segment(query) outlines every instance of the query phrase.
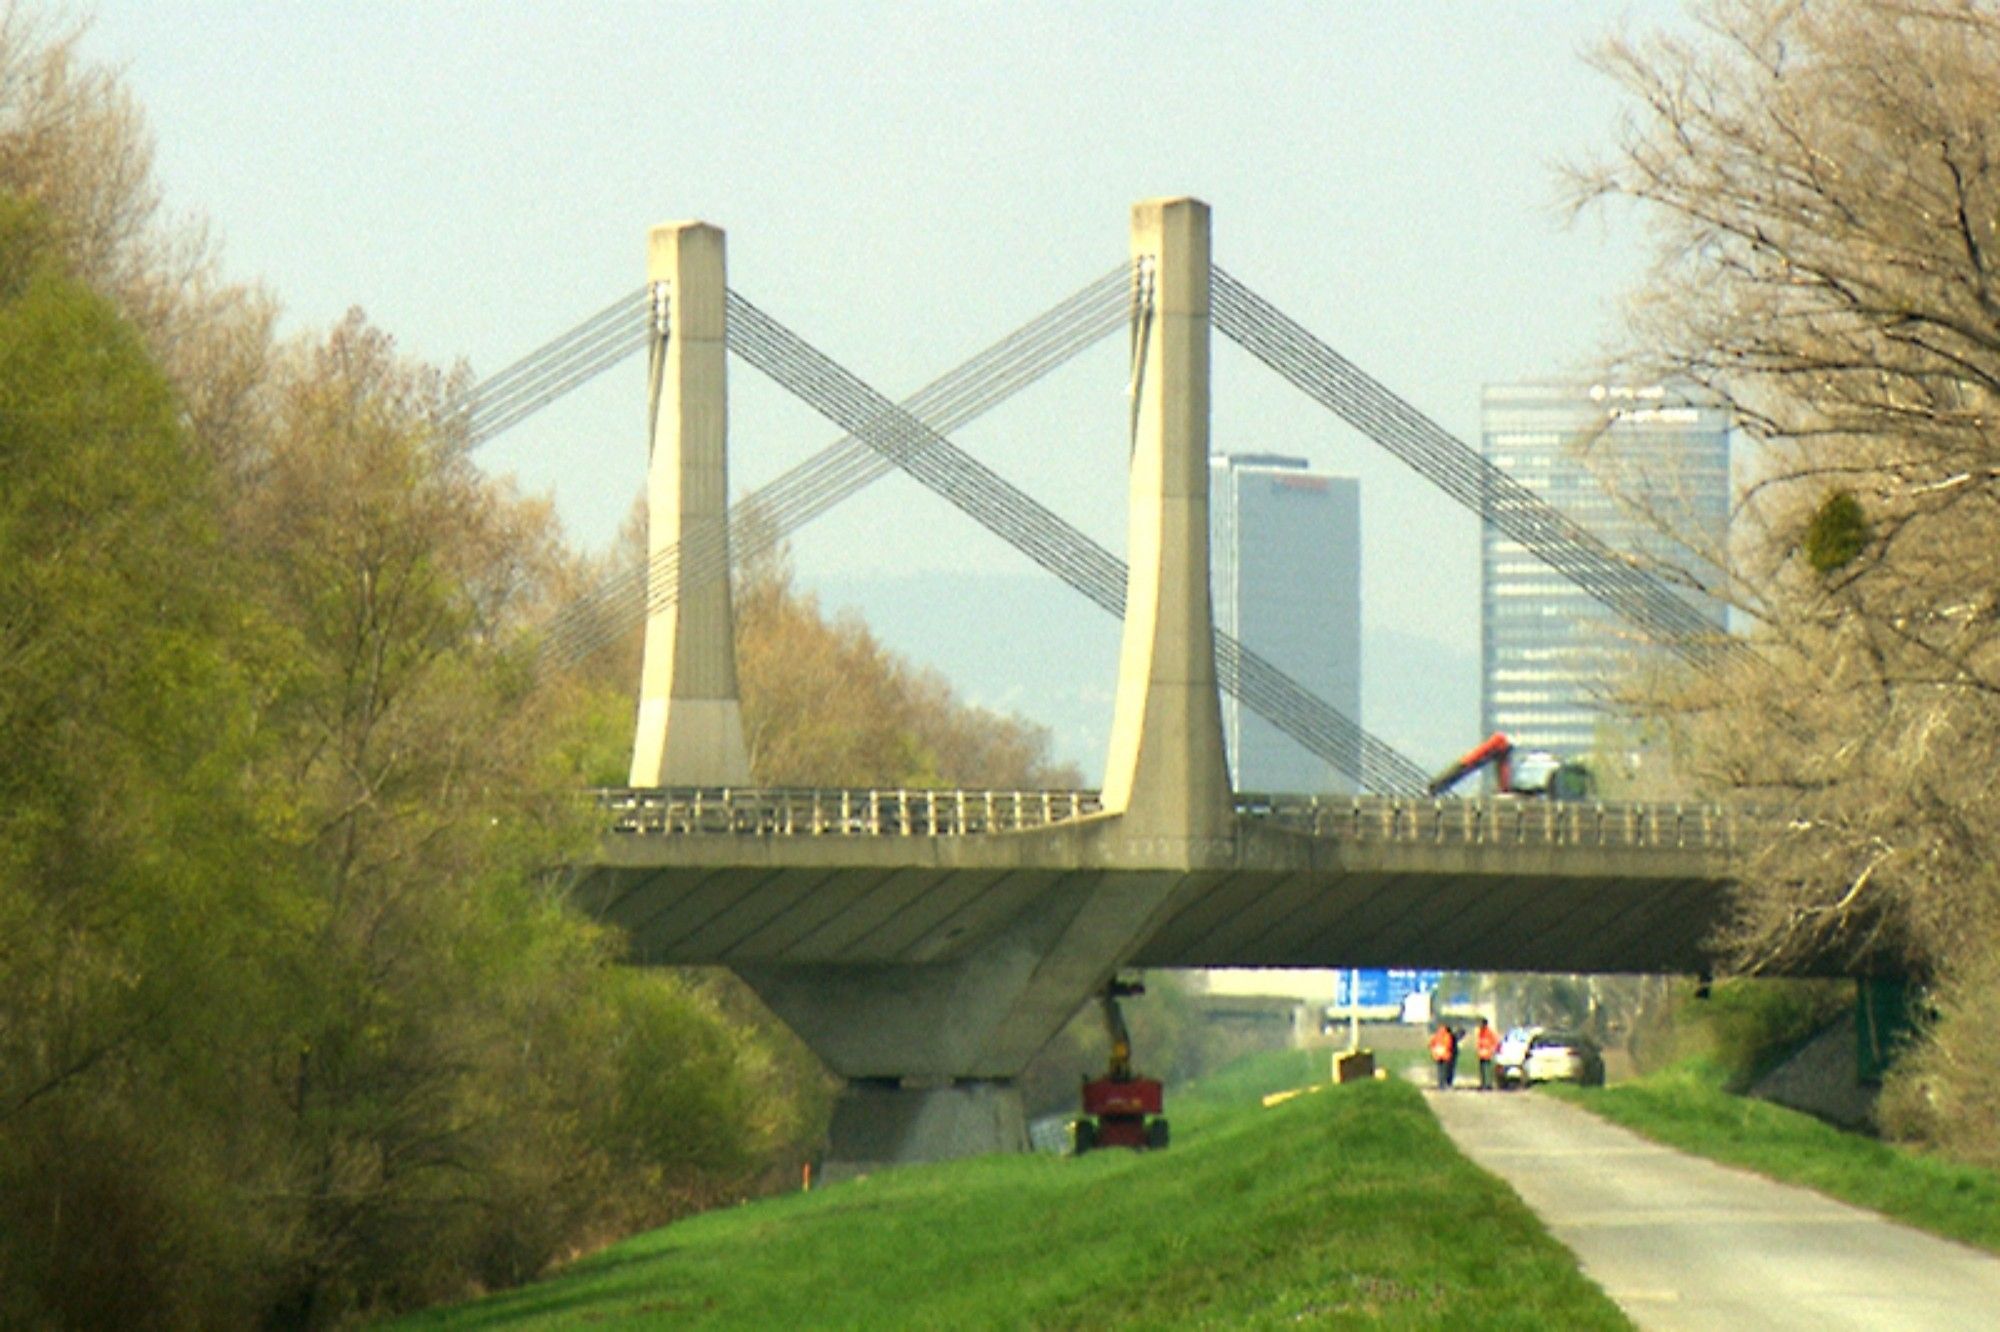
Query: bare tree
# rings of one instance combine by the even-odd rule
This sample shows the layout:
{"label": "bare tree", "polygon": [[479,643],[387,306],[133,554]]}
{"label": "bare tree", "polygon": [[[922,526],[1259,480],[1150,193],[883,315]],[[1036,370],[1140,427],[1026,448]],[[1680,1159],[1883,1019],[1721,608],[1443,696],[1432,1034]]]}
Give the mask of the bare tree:
{"label": "bare tree", "polygon": [[1710,792],[1748,798],[1780,815],[1783,832],[1749,858],[1737,945],[1749,969],[1828,949],[1871,952],[1888,963],[1936,973],[1991,948],[2000,912],[1990,768],[2000,722],[2000,272],[2000,11],[1982,0],[1821,4],[1789,0],[1715,0],[1697,9],[1698,33],[1613,42],[1600,62],[1632,95],[1619,144],[1606,161],[1573,172],[1577,201],[1636,203],[1660,238],[1657,267],[1632,306],[1633,347],[1620,372],[1694,384],[1731,407],[1751,445],[1748,483],[1733,514],[1730,571],[1718,589],[1745,619],[1758,652],[1720,678],[1650,680],[1637,703],[1670,724],[1689,770]]}

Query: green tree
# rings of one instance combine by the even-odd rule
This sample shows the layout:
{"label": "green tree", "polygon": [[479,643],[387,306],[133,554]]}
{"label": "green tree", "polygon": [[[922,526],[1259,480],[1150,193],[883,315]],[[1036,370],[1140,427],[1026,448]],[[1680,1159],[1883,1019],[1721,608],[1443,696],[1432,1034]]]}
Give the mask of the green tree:
{"label": "green tree", "polygon": [[0,747],[0,1233],[0,1320],[194,1324],[235,1275],[213,1168],[221,1143],[203,1131],[208,1108],[228,1095],[213,1049],[240,1029],[243,998],[258,993],[258,804],[238,779],[255,745],[251,693],[231,642],[239,627],[208,462],[180,428],[175,399],[132,327],[68,273],[43,210],[0,199]]}
{"label": "green tree", "polygon": [[818,1127],[792,1089],[781,1048],[688,980],[616,968],[616,943],[568,911],[550,867],[585,856],[596,826],[580,794],[597,724],[590,691],[539,676],[527,628],[573,572],[546,504],[523,501],[476,469],[446,407],[455,385],[399,355],[388,337],[353,315],[280,359],[271,438],[234,520],[260,571],[261,612],[281,636],[261,723],[275,739],[267,779],[288,812],[281,839],[301,906],[287,943],[285,1058],[272,1062],[261,1090],[284,1147],[272,1193],[285,1242],[278,1306],[290,1320],[315,1322],[525,1278],[579,1239],[735,1195]]}
{"label": "green tree", "polygon": [[144,1327],[319,1323],[533,1274],[556,1253],[745,1189],[824,1122],[795,1051],[698,980],[623,972],[611,941],[568,911],[549,868],[576,854],[593,831],[575,788],[603,764],[608,692],[581,677],[537,682],[520,638],[577,576],[547,510],[480,475],[445,419],[446,378],[407,361],[357,317],[321,339],[274,351],[269,299],[221,279],[201,230],[164,223],[142,116],[115,76],[80,59],[79,30],[0,0],[0,744],[0,1324]]}
{"label": "green tree", "polygon": [[[287,813],[278,835],[298,904],[284,948],[287,1057],[270,1065],[261,1091],[283,1148],[272,1190],[285,1239],[283,1309],[299,1322],[431,1298],[476,1275],[517,1280],[544,1260],[574,1199],[532,1200],[527,1180],[549,1186],[548,1165],[514,1141],[547,1141],[570,1068],[562,1014],[586,1006],[606,946],[541,887],[542,868],[577,852],[584,829],[571,794],[574,781],[544,744],[561,726],[546,715],[513,631],[540,575],[555,563],[553,528],[542,506],[520,504],[473,469],[462,441],[442,426],[445,380],[398,357],[389,339],[352,316],[325,338],[293,349],[278,368],[272,432],[233,521],[260,572],[258,607],[278,635],[260,724],[274,739],[265,779]],[[479,1270],[485,1251],[504,1255],[500,1272]]]}

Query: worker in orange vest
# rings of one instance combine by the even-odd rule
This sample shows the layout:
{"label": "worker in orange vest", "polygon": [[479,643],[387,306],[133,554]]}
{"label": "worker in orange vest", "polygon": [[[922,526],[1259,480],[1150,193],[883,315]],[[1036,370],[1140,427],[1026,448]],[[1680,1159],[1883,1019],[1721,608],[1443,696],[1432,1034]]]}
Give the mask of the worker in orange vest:
{"label": "worker in orange vest", "polygon": [[1494,1061],[1501,1043],[1501,1036],[1482,1015],[1475,1036],[1475,1045],[1479,1066],[1480,1090],[1491,1090],[1494,1086]]}
{"label": "worker in orange vest", "polygon": [[1441,1020],[1429,1040],[1429,1052],[1436,1069],[1437,1085],[1440,1090],[1449,1089],[1453,1079],[1456,1057],[1456,1040],[1449,1026]]}

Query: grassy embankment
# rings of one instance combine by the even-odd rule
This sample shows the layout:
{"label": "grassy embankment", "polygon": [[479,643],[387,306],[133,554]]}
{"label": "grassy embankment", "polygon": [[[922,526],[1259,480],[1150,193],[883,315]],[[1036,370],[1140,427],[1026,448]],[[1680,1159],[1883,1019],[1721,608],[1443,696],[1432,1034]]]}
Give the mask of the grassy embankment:
{"label": "grassy embankment", "polygon": [[1011,1156],[908,1169],[702,1216],[623,1242],[533,1286],[404,1321],[403,1328],[504,1329],[602,1325],[645,1328],[902,1327],[1273,1327],[1320,1323],[1396,1327],[1627,1327],[1623,1317],[1505,1187],[1453,1152],[1414,1088],[1396,1080],[1325,1089],[1263,1110],[1259,1095],[1325,1075],[1323,1054],[1258,1057],[1169,1100],[1176,1144],[1163,1154],[1105,1151],[1077,1159]]}
{"label": "grassy embankment", "polygon": [[1548,1088],[1553,1093],[1661,1143],[1817,1191],[1942,1236],[2000,1252],[2000,1173],[1966,1166],[1833,1127],[1810,1116],[1724,1090],[1722,1074],[1698,1059],[1641,1079],[1600,1089]]}

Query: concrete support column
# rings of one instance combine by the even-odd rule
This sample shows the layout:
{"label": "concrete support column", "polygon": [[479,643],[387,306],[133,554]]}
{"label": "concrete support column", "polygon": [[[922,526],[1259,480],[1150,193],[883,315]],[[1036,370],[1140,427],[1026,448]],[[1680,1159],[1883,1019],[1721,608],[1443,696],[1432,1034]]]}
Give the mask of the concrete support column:
{"label": "concrete support column", "polygon": [[1230,832],[1234,813],[1223,745],[1214,658],[1208,558],[1210,229],[1208,207],[1196,199],[1148,200],[1133,206],[1131,240],[1135,268],[1134,391],[1128,546],[1129,573],[1120,674],[1102,799],[1107,813],[1122,813],[1128,836],[1174,840],[1218,838]]}
{"label": "concrete support column", "polygon": [[664,314],[653,353],[648,488],[648,606],[641,685],[630,785],[747,785],[750,775],[738,697],[728,567],[726,452],[725,244],[722,230],[697,221],[656,226],[649,237],[648,272],[657,320]]}
{"label": "concrete support column", "polygon": [[1060,877],[1003,928],[957,956],[922,963],[736,965],[737,974],[847,1085],[833,1118],[826,1169],[829,1179],[898,1164],[1026,1150],[1025,1118],[1015,1080],[1033,1058],[1158,924],[1185,876],[1170,872],[1110,877],[1080,870]]}

